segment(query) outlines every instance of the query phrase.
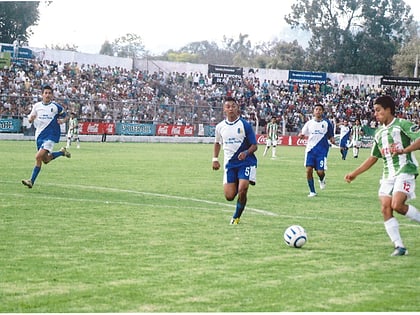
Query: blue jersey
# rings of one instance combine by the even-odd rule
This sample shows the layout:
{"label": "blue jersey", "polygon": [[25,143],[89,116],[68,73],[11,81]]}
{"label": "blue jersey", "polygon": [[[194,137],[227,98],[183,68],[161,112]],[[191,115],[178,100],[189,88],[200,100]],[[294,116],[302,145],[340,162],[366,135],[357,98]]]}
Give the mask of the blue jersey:
{"label": "blue jersey", "polygon": [[224,164],[227,169],[235,167],[246,166],[257,166],[257,160],[255,154],[248,154],[244,160],[239,160],[238,155],[242,152],[248,149],[252,144],[257,145],[256,137],[251,125],[247,121],[240,117],[233,122],[225,120],[217,124],[215,131],[215,142],[219,143],[223,146],[224,154]]}
{"label": "blue jersey", "polygon": [[35,135],[35,139],[38,144],[48,140],[58,143],[60,140],[61,130],[60,125],[58,122],[58,118],[62,118],[66,117],[66,113],[63,107],[55,102],[51,102],[48,104],[44,104],[41,102],[37,102],[33,107],[31,112],[28,116],[36,116],[34,121],[34,125],[36,129]]}
{"label": "blue jersey", "polygon": [[343,148],[348,146],[348,143],[350,139],[351,129],[348,125],[341,125],[340,128],[340,147],[344,147]]}
{"label": "blue jersey", "polygon": [[334,136],[334,132],[333,127],[330,121],[323,119],[320,122],[314,119],[310,119],[312,120],[307,121],[302,129],[302,134],[308,137],[306,148],[306,153],[310,152],[315,155],[323,157],[327,157],[329,149],[328,139]]}

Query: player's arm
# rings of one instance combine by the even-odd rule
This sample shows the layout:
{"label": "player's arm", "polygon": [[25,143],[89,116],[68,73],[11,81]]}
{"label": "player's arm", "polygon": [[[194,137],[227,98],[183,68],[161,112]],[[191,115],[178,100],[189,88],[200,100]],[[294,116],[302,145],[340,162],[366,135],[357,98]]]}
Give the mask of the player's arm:
{"label": "player's arm", "polygon": [[35,109],[33,107],[32,109],[28,116],[28,121],[31,125],[33,123],[37,116],[37,113]]}
{"label": "player's arm", "polygon": [[370,156],[357,168],[353,171],[345,175],[344,180],[349,183],[355,179],[356,179],[356,177],[369,169],[377,162],[378,158],[374,156]]}
{"label": "player's arm", "polygon": [[212,166],[213,170],[218,170],[220,168],[220,164],[218,160],[219,152],[220,154],[221,144],[217,142],[214,143],[213,155],[212,162]]}
{"label": "player's arm", "polygon": [[418,138],[418,139],[405,148],[402,148],[398,146],[393,146],[391,149],[393,155],[407,154],[420,149],[420,138]]}

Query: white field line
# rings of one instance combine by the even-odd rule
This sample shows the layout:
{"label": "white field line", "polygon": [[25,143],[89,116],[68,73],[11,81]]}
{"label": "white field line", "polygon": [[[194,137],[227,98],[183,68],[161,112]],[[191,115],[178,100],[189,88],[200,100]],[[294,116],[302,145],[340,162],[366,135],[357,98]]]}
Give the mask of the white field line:
{"label": "white field line", "polygon": [[[114,188],[95,186],[60,184],[42,184],[46,186],[58,186],[67,188],[72,187],[78,188],[103,191],[122,192],[132,194],[144,195],[170,199],[189,201],[211,205],[214,205],[226,208],[227,207],[234,208],[235,205],[195,198],[148,192]],[[379,224],[383,225],[383,221],[341,220],[315,216],[301,216],[282,214],[278,214],[265,210],[250,207],[246,206],[246,211],[248,211],[268,216],[288,218],[303,219],[307,220],[310,219],[315,220],[348,222],[360,224],[364,224],[375,225]],[[121,201],[99,201],[92,199],[84,199],[68,197],[69,198],[56,197],[49,195],[31,195],[31,198],[48,199],[63,200],[83,202],[95,202],[107,204],[115,204],[139,206],[139,205],[153,207],[160,207],[175,208],[178,206],[165,206],[153,204],[138,203]],[[414,222],[410,223],[412,221],[404,222],[406,220],[399,220],[399,225],[420,228],[420,224]],[[13,196],[17,198],[23,198],[28,196],[24,193],[6,194],[0,192],[0,195],[4,195]],[[203,210],[214,210],[214,208],[199,208]],[[197,207],[187,207],[183,206],[184,210],[186,208],[197,209]],[[0,181],[1,182],[6,183],[4,181]]]}
{"label": "white field line", "polygon": [[[235,205],[201,199],[187,197],[156,193],[113,188],[96,186],[75,185],[51,184],[42,184],[48,186],[58,186],[67,188],[72,187],[83,189],[116,192],[121,192],[125,193],[142,195],[151,196],[162,198],[180,200],[191,201],[199,203],[214,205],[224,207],[230,207],[234,208]],[[34,197],[49,199],[79,201],[81,202],[86,201],[92,202],[96,200],[85,199],[56,197],[52,196],[38,196],[32,195],[31,198],[36,198]],[[249,207],[245,207],[247,211],[251,211],[260,214],[270,216],[278,216],[278,214],[264,210]],[[118,202],[113,201],[115,202],[99,201],[102,203],[108,203],[132,205],[147,205],[142,203]],[[27,195],[21,194],[11,194],[16,197],[22,198]],[[148,206],[157,206],[159,205],[148,204]],[[0,195],[4,195],[2,192]],[[160,204],[159,207],[163,207]]]}

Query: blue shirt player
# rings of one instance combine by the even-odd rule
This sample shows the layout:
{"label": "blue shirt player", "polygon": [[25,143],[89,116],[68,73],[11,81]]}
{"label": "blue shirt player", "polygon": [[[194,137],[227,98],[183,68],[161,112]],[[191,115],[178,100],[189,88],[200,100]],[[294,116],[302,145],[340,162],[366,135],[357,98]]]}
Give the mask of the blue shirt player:
{"label": "blue shirt player", "polygon": [[224,104],[224,111],[226,119],[217,124],[215,131],[215,140],[213,153],[212,166],[213,170],[217,170],[221,167],[218,158],[220,151],[223,145],[224,157],[224,174],[223,178],[224,192],[226,200],[231,201],[235,199],[236,195],[238,196],[236,205],[236,209],[229,224],[238,224],[247,202],[247,195],[249,184],[255,185],[256,181],[256,177],[257,159],[254,153],[257,149],[257,142],[256,137],[251,125],[245,119],[241,118],[239,106],[236,100],[231,97],[226,97]]}
{"label": "blue shirt player", "polygon": [[46,164],[57,157],[64,156],[70,159],[71,155],[63,146],[58,152],[53,152],[54,143],[59,143],[60,139],[61,131],[60,125],[66,121],[66,112],[62,106],[52,101],[53,97],[53,90],[51,86],[45,85],[42,89],[42,101],[35,104],[32,109],[28,117],[29,123],[33,123],[36,129],[35,136],[37,151],[35,158],[35,165],[33,169],[31,178],[22,180],[22,184],[30,188],[32,188],[41,169],[42,163]]}
{"label": "blue shirt player", "polygon": [[317,195],[314,184],[313,171],[315,169],[319,178],[320,189],[325,189],[325,171],[327,168],[327,160],[330,144],[328,140],[332,143],[335,144],[333,126],[329,120],[323,118],[324,108],[322,104],[315,104],[313,112],[313,118],[306,122],[298,136],[301,139],[307,137],[307,141],[305,153],[305,162],[304,164],[306,168],[307,181],[310,191],[308,197],[314,197]]}
{"label": "blue shirt player", "polygon": [[344,121],[338,124],[338,125],[340,129],[340,151],[342,158],[342,160],[345,160],[347,155],[348,149],[348,144],[350,140],[351,130],[351,129],[349,125],[348,120],[344,120]]}

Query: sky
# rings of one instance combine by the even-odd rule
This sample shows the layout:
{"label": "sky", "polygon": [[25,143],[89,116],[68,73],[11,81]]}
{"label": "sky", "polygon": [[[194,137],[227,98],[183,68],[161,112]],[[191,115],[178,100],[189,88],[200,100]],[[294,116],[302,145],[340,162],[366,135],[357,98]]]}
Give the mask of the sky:
{"label": "sky", "polygon": [[[278,40],[292,41],[296,35],[290,32],[287,24],[284,20],[284,16],[289,13],[294,0],[271,0],[257,1],[221,0],[202,1],[196,0],[121,0],[115,1],[73,0],[55,0],[48,6],[40,4],[40,19],[37,26],[31,27],[34,33],[29,40],[29,46],[36,48],[50,47],[54,45],[75,45],[80,52],[97,54],[105,40],[111,42],[129,32],[140,36],[147,51],[152,55],[158,55],[170,49],[177,50],[191,42],[207,40],[211,42],[215,42],[220,46],[224,37],[238,39],[240,34],[246,34],[254,47],[256,43]],[[420,0],[404,0],[411,7],[415,20],[420,21]]]}

